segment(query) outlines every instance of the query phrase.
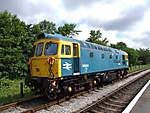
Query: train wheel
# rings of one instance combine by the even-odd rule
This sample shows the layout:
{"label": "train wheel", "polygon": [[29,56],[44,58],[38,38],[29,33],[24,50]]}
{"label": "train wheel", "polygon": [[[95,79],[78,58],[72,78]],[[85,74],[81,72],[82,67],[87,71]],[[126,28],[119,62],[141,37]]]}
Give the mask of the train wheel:
{"label": "train wheel", "polygon": [[121,77],[124,78],[124,70],[121,70]]}
{"label": "train wheel", "polygon": [[102,83],[102,79],[100,77],[96,79],[97,83],[96,87],[97,85],[97,89],[99,89],[99,87],[100,87]]}
{"label": "train wheel", "polygon": [[48,85],[47,96],[50,100],[53,100],[57,98],[58,96],[58,92],[57,94],[58,90],[58,86],[56,82],[54,82],[56,81],[52,82]]}
{"label": "train wheel", "polygon": [[116,74],[117,79],[121,79],[122,78],[121,73],[121,71],[118,71]]}
{"label": "train wheel", "polygon": [[56,89],[55,89],[50,86],[48,90],[47,95],[50,100],[53,100],[57,98],[57,94]]}

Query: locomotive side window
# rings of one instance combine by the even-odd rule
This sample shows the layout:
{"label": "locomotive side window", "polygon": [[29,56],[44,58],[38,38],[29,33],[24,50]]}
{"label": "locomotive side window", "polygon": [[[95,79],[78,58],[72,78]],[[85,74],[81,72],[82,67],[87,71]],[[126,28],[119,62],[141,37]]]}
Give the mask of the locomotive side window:
{"label": "locomotive side window", "polygon": [[71,55],[71,47],[69,45],[65,45],[65,49],[66,55]]}
{"label": "locomotive side window", "polygon": [[94,55],[93,52],[90,52],[90,56],[91,58],[95,56]]}
{"label": "locomotive side window", "polygon": [[110,54],[110,59],[112,59],[112,54]]}
{"label": "locomotive side window", "polygon": [[64,55],[64,45],[62,45],[61,54]]}
{"label": "locomotive side window", "polygon": [[46,42],[45,49],[45,55],[48,55],[46,56],[51,55],[56,55],[57,53],[58,48],[58,44],[50,42],[48,42],[47,44]]}
{"label": "locomotive side window", "polygon": [[38,43],[37,46],[36,52],[36,56],[41,56],[42,55],[43,43],[42,41],[42,43]]}
{"label": "locomotive side window", "polygon": [[118,59],[118,55],[116,55],[116,59]]}
{"label": "locomotive side window", "polygon": [[103,55],[102,53],[101,58],[104,59],[104,54]]}

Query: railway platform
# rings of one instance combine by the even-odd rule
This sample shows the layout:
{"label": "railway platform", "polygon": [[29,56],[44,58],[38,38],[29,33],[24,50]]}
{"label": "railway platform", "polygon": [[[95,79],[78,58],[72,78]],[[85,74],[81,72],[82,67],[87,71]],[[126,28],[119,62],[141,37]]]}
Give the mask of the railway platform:
{"label": "railway platform", "polygon": [[140,91],[135,97],[129,104],[126,108],[122,113],[150,113],[150,79],[147,83]]}

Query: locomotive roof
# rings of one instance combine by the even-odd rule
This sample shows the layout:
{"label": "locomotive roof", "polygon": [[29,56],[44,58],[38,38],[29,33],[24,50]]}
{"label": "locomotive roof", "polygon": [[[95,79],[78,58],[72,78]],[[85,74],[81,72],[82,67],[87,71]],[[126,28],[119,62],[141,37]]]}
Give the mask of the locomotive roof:
{"label": "locomotive roof", "polygon": [[60,34],[54,33],[56,34],[49,34],[43,33],[39,35],[38,34],[38,39],[47,38],[49,38],[61,40],[75,42],[79,42],[75,39],[70,37],[69,38]]}
{"label": "locomotive roof", "polygon": [[113,52],[114,53],[127,54],[127,53],[121,50],[120,50],[113,48],[101,45],[89,42],[78,40],[71,37],[67,37],[60,34],[54,33],[56,34],[49,34],[43,33],[39,35],[38,34],[38,39],[49,38],[61,40],[75,42],[77,42],[81,44],[81,47],[86,48],[95,49],[105,51]]}

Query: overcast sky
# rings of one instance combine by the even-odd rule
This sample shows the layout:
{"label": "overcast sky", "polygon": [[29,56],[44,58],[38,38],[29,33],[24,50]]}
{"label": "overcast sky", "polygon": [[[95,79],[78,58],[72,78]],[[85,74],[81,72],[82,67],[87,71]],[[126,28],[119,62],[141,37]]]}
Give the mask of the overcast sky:
{"label": "overcast sky", "polygon": [[73,23],[77,24],[77,29],[82,31],[79,36],[78,38],[81,40],[86,40],[89,36],[89,31],[91,30],[95,30],[100,29],[103,34],[103,37],[107,37],[110,43],[116,43],[121,41],[126,43],[129,47],[138,48],[150,48],[150,6],[150,0],[0,0],[0,11],[8,10],[9,11],[15,14],[21,19],[27,23],[30,24],[34,24],[39,22],[45,19],[51,21],[52,21],[58,25],[62,25],[65,23]]}

